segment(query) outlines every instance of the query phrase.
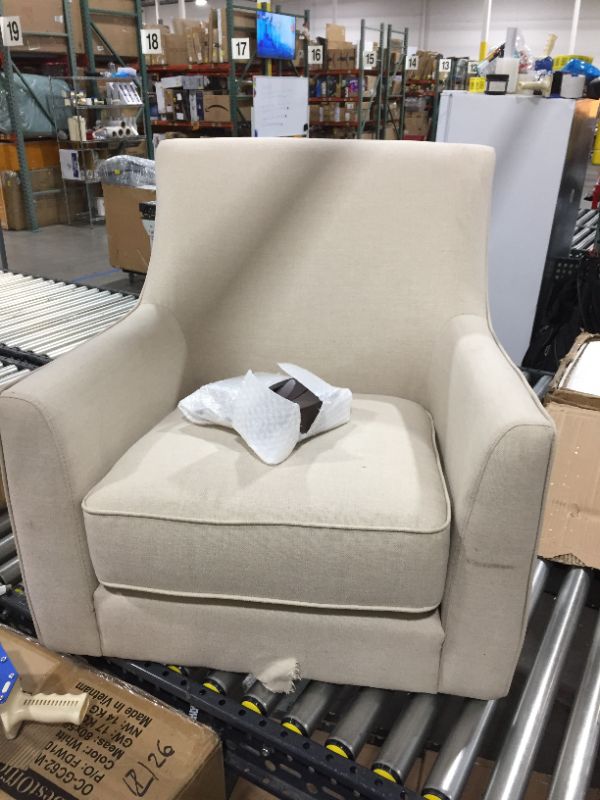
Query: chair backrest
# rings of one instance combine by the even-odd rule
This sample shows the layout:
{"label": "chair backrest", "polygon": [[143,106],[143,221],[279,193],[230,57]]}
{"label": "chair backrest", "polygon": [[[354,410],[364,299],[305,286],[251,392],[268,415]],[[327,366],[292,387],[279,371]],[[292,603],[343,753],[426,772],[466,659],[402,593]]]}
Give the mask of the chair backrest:
{"label": "chair backrest", "polygon": [[494,157],[491,148],[469,145],[378,141],[226,138],[161,142],[158,152],[158,215],[153,252],[143,301],[163,305],[177,315],[190,349],[192,384],[241,374],[248,369],[273,370],[278,361],[296,362],[334,383],[363,392],[395,394],[418,399],[433,340],[447,319],[459,314],[487,315],[486,248]]}

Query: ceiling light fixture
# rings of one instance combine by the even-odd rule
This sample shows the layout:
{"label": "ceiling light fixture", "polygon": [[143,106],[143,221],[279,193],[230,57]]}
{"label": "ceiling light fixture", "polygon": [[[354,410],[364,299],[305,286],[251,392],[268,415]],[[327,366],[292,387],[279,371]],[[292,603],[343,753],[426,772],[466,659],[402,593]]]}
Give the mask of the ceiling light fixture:
{"label": "ceiling light fixture", "polygon": [[201,6],[206,6],[208,2],[208,0],[195,0],[195,5],[198,6],[203,7]]}

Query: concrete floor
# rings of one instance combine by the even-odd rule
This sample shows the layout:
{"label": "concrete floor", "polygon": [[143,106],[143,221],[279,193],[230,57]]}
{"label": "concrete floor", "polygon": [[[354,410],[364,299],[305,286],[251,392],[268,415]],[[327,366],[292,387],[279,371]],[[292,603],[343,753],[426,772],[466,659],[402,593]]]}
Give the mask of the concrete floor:
{"label": "concrete floor", "polygon": [[139,293],[143,284],[143,277],[133,275],[133,284],[127,274],[110,266],[108,255],[108,246],[105,226],[99,225],[94,227],[57,225],[43,228],[36,232],[24,231],[4,231],[9,267],[11,271],[96,286],[105,286],[114,290]]}

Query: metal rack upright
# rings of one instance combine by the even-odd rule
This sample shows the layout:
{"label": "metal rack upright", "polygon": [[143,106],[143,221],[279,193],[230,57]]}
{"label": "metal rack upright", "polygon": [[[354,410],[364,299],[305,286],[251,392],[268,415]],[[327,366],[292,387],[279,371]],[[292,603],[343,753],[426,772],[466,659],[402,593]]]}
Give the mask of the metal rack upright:
{"label": "metal rack upright", "polygon": [[[54,124],[43,104],[26,82],[11,52],[11,48],[2,41],[1,52],[6,88],[7,102],[14,141],[17,150],[20,172],[20,178],[26,218],[29,229],[38,230],[38,222],[35,201],[38,196],[47,195],[49,191],[39,192],[33,191],[26,149],[25,137],[17,100],[15,81],[16,76],[33,100],[52,124]],[[33,36],[43,38],[61,38],[65,40],[69,69],[73,75],[76,71],[76,57],[73,39],[71,12],[71,0],[62,0],[64,32],[30,31],[23,31],[24,38]],[[0,0],[0,17],[4,11],[4,2]]]}

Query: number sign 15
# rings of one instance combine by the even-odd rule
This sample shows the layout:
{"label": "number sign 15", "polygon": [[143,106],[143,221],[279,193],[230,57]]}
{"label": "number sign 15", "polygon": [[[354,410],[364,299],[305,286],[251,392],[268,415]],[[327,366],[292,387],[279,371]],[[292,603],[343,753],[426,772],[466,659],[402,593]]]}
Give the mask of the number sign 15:
{"label": "number sign 15", "polygon": [[377,55],[375,51],[371,50],[369,51],[364,51],[363,57],[364,67],[367,69],[375,69],[377,62]]}
{"label": "number sign 15", "polygon": [[8,16],[6,17],[0,17],[0,26],[3,45],[8,48],[22,46],[23,44],[23,33],[21,25],[20,17],[16,16]]}
{"label": "number sign 15", "polygon": [[144,29],[142,32],[142,52],[146,55],[152,55],[161,54],[163,51],[162,42],[162,38],[160,29]]}

